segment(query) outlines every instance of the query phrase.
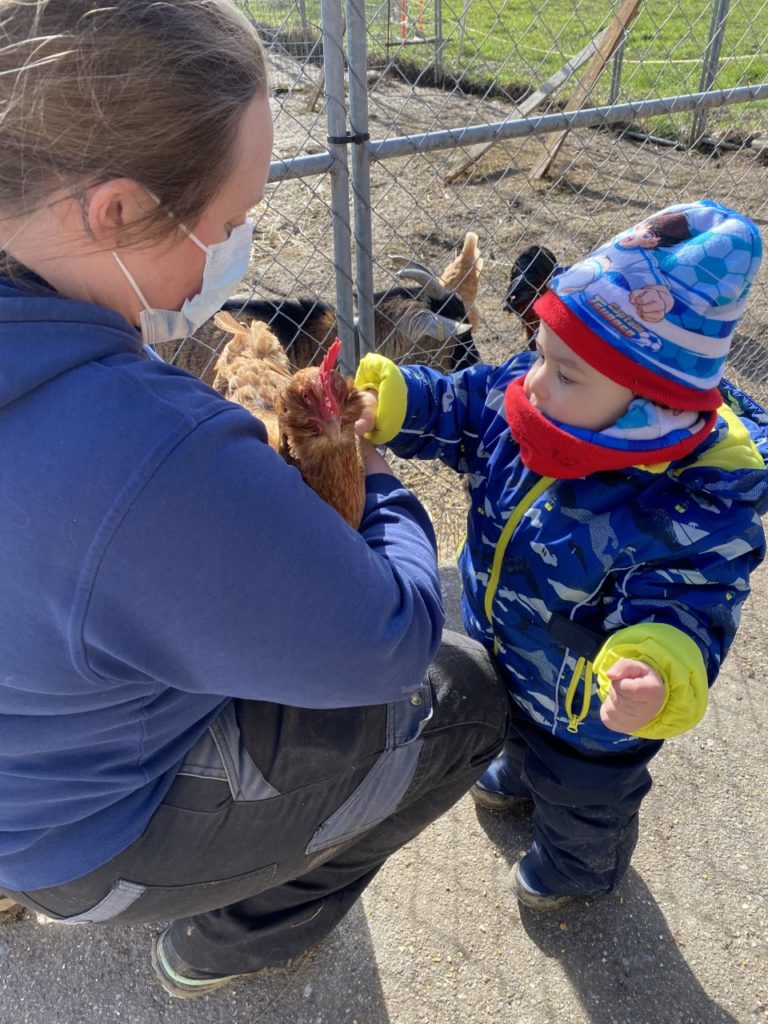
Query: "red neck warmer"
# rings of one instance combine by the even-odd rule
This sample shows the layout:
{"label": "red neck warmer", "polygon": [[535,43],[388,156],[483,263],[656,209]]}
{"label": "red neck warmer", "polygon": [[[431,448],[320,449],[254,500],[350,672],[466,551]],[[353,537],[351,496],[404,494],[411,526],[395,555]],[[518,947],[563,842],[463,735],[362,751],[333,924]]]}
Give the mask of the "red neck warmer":
{"label": "red neck warmer", "polygon": [[510,382],[505,393],[505,412],[512,436],[519,445],[522,461],[530,469],[540,475],[563,479],[581,478],[595,472],[623,469],[638,465],[650,465],[673,461],[687,455],[705,439],[714,427],[717,416],[716,410],[708,414],[703,428],[678,443],[651,450],[616,449],[595,444],[567,433],[531,405],[523,390],[524,376]]}

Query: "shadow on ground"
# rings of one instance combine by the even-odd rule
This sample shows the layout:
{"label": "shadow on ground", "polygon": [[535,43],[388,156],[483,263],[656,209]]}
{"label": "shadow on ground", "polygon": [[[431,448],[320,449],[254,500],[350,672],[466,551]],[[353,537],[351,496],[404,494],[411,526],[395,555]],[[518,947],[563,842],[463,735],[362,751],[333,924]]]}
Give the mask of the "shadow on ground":
{"label": "shadow on ground", "polygon": [[[658,1004],[657,1021],[678,1021],[682,1024],[738,1024],[738,1020],[709,998],[689,966],[651,892],[633,867],[614,893],[597,901],[579,901],[553,912],[542,913],[517,905],[524,931],[546,957],[558,961],[591,1024],[613,1024],[647,1020],[650,1008]],[[531,829],[527,813],[495,814],[476,807],[477,821],[510,867],[531,844]]]}

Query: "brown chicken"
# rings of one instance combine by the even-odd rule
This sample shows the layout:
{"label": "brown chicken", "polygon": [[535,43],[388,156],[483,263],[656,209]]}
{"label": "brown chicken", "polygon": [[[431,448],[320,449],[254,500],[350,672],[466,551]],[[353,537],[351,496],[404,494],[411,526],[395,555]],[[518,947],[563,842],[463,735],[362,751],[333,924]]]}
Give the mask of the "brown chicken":
{"label": "brown chicken", "polygon": [[223,348],[216,362],[213,387],[231,401],[241,405],[265,423],[270,446],[276,451],[280,450],[280,430],[278,422],[278,404],[281,395],[292,375],[290,363],[284,350],[266,324],[256,320],[247,326],[240,324],[229,312],[218,312],[214,318],[215,326],[233,336]]}
{"label": "brown chicken", "polygon": [[473,232],[467,232],[461,253],[441,272],[440,281],[444,286],[457,294],[464,303],[467,317],[474,331],[479,328],[479,314],[476,302],[480,277],[484,262],[478,248],[478,235]]}
{"label": "brown chicken", "polygon": [[284,350],[265,323],[255,320],[247,327],[240,324],[228,313],[222,312],[215,317],[216,326],[234,335],[219,355],[213,386],[227,398],[241,405],[265,423],[270,444],[288,462],[298,468],[305,482],[355,529],[360,527],[365,499],[364,470],[359,441],[353,428],[363,409],[362,393],[334,367],[342,344],[337,338],[318,366],[293,371]]}

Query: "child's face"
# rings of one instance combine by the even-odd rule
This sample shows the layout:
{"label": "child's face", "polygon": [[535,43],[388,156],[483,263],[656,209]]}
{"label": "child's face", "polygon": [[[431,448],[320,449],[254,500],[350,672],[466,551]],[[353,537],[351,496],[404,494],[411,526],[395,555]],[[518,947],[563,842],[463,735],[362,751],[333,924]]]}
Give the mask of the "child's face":
{"label": "child's face", "polygon": [[536,345],[538,358],[525,377],[524,391],[532,406],[548,417],[570,426],[595,431],[599,431],[612,425],[627,409],[634,396],[633,392],[606,377],[573,352],[543,321],[539,328]]}

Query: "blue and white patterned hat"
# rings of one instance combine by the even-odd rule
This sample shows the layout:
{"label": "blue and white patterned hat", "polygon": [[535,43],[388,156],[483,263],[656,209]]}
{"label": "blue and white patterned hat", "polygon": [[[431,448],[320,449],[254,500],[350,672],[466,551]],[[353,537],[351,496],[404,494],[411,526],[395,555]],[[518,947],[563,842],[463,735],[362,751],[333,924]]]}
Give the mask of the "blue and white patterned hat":
{"label": "blue and white patterned hat", "polygon": [[763,244],[756,225],[745,216],[705,198],[698,202],[667,207],[594,250],[588,257],[555,275],[546,294],[535,303],[536,312],[568,346],[604,375],[642,395],[672,408],[705,410],[717,408],[722,400],[717,390],[736,325],[743,313],[749,289],[760,265]]}

